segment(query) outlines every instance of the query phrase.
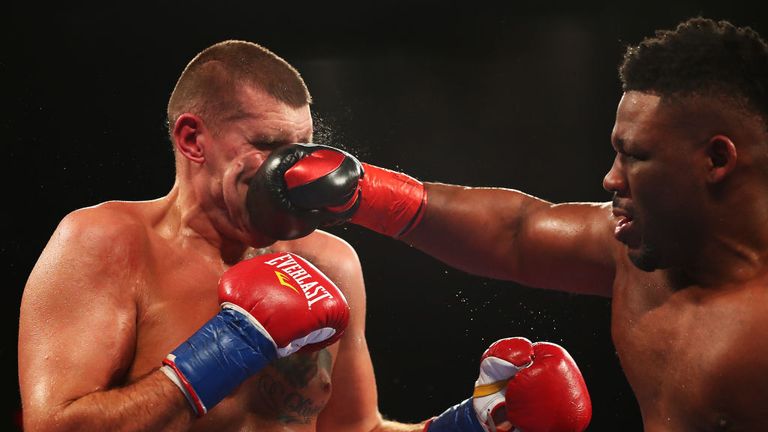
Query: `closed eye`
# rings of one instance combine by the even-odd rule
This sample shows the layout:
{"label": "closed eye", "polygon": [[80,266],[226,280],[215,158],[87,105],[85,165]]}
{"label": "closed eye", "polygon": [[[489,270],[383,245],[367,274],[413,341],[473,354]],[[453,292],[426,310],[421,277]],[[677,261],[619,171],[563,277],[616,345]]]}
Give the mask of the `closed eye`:
{"label": "closed eye", "polygon": [[632,151],[627,147],[631,147],[623,139],[617,138],[614,142],[615,149],[618,154],[623,158],[621,159],[642,161],[647,159],[647,155],[640,153]]}
{"label": "closed eye", "polygon": [[618,153],[620,154],[623,159],[630,161],[642,161],[647,160],[647,156],[635,153],[628,152],[624,151],[619,151]]}
{"label": "closed eye", "polygon": [[258,150],[269,151],[273,150],[283,145],[287,144],[286,142],[268,139],[259,139],[255,140],[248,140],[249,144]]}

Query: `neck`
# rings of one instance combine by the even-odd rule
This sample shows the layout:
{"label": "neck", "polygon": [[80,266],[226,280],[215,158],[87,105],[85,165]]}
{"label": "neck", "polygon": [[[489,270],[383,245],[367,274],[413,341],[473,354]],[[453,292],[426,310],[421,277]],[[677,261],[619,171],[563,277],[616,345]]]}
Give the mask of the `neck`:
{"label": "neck", "polygon": [[193,182],[181,180],[177,177],[172,189],[163,199],[166,203],[166,209],[165,216],[160,224],[164,236],[177,239],[182,246],[200,250],[210,249],[211,254],[217,254],[223,262],[232,265],[241,259],[249,247],[247,235],[230,221],[225,209],[220,208],[208,197],[204,195],[207,191],[196,188]]}
{"label": "neck", "polygon": [[700,249],[692,259],[682,266],[681,270],[685,280],[700,286],[710,286],[714,287],[743,282],[753,279],[763,274],[768,266],[768,258],[765,252],[732,238],[722,237],[713,238],[709,244]]}
{"label": "neck", "polygon": [[694,282],[703,286],[715,286],[748,281],[764,274],[768,268],[768,206],[760,208],[759,201],[742,200],[740,205],[733,205],[713,219],[709,229],[700,237],[704,240],[695,246],[682,268],[683,273]]}

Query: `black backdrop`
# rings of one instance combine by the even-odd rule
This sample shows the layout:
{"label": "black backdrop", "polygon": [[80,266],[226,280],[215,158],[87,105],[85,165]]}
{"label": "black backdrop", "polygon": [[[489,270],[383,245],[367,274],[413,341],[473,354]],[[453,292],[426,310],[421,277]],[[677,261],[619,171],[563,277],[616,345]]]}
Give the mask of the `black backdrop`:
{"label": "black backdrop", "polygon": [[[19,302],[26,277],[58,221],[73,209],[112,199],[141,200],[165,195],[173,183],[173,164],[164,122],[164,107],[175,80],[187,61],[199,50],[221,39],[238,38],[263,43],[300,69],[314,95],[318,142],[340,145],[369,162],[406,171],[423,180],[471,185],[513,187],[552,201],[596,201],[609,199],[600,182],[612,159],[609,137],[620,89],[615,70],[625,45],[695,14],[730,20],[768,34],[768,17],[755,7],[702,2],[559,4],[524,5],[453,1],[321,2],[268,5],[263,2],[217,2],[188,1],[149,5],[136,4],[44,7],[33,4],[2,7],[0,82],[3,111],[0,124],[3,149],[2,260],[7,263],[4,337],[0,352],[3,397],[12,401],[3,412],[2,423],[10,428],[18,408],[16,349]],[[511,283],[478,278],[450,268],[405,245],[349,225],[331,230],[355,246],[362,261],[368,290],[368,341],[377,375],[381,410],[388,418],[418,422],[469,396],[476,375],[478,357],[491,341],[514,334],[564,344],[580,365],[593,396],[594,416],[590,431],[640,430],[640,412],[622,373],[609,335],[610,305],[607,299],[536,290]]]}

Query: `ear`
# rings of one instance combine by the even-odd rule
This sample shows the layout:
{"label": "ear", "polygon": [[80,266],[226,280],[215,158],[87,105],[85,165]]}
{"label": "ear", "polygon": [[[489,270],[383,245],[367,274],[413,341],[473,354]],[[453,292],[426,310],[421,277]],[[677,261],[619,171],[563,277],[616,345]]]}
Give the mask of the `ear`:
{"label": "ear", "polygon": [[709,139],[706,149],[709,162],[707,180],[711,183],[717,183],[721,181],[735,169],[737,160],[737,151],[735,145],[731,139],[724,135],[717,135]]}
{"label": "ear", "polygon": [[174,143],[179,153],[188,159],[198,164],[203,163],[205,159],[204,148],[200,140],[200,134],[203,124],[201,118],[193,114],[185,113],[178,117],[174,125],[173,130]]}

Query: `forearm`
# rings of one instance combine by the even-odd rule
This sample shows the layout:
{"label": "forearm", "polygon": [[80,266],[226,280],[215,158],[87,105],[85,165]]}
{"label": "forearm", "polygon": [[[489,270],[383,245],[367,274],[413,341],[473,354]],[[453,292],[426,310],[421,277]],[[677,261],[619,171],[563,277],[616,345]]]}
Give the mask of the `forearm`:
{"label": "forearm", "polygon": [[120,431],[145,431],[149,430],[180,431],[189,429],[194,419],[194,415],[182,393],[162,372],[156,370],[137,381],[124,387],[90,393],[58,408],[50,408],[48,412],[37,415],[25,412],[25,430],[66,431],[99,430]]}
{"label": "forearm", "polygon": [[551,207],[550,203],[514,190],[494,188],[473,188],[435,183],[427,183],[426,187],[427,193],[427,203],[424,214],[419,224],[402,239],[417,248],[454,267],[482,276],[504,279],[514,279],[518,248],[516,244],[525,225],[527,215],[537,210]]}

